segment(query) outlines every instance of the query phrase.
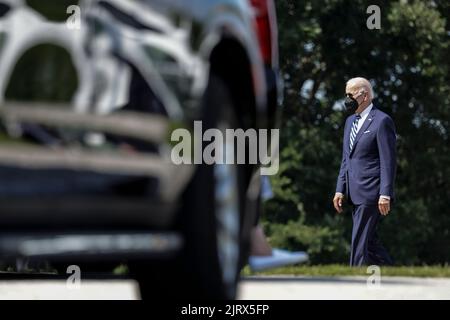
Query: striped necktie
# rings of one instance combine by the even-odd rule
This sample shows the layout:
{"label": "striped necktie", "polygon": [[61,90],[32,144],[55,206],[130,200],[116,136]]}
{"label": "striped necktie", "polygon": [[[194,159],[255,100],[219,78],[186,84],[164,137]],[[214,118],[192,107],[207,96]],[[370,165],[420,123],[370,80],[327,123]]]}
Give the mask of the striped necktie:
{"label": "striped necktie", "polygon": [[352,150],[355,138],[356,138],[357,133],[358,123],[361,117],[359,114],[357,115],[356,116],[352,126],[350,136],[350,151]]}

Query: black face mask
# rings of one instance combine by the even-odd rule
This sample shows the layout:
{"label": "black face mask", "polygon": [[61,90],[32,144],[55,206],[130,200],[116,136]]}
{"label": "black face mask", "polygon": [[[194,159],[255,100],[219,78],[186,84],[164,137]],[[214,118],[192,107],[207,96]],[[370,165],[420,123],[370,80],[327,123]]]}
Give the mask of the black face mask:
{"label": "black face mask", "polygon": [[359,106],[359,104],[356,99],[348,97],[346,97],[344,104],[347,110],[356,110]]}

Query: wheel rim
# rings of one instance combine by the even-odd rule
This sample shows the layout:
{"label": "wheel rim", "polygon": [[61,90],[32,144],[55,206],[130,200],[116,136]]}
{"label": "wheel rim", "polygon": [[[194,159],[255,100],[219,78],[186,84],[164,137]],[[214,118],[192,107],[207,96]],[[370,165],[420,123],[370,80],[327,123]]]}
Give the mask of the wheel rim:
{"label": "wheel rim", "polygon": [[[215,194],[215,205],[217,244],[217,249],[222,276],[222,280],[225,285],[226,292],[230,297],[235,295],[235,286],[239,260],[239,223],[240,219],[239,210],[239,203],[238,172],[236,164],[227,164],[234,158],[234,147],[233,143],[227,142],[222,146],[225,148],[217,148],[224,151],[225,164],[214,164]],[[224,134],[227,127],[222,124],[218,127]]]}

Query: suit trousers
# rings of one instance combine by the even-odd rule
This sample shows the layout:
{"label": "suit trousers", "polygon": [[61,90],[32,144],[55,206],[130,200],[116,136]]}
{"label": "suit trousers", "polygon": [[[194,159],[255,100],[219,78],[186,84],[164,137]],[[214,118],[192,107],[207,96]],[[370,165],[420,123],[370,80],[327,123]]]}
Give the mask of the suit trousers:
{"label": "suit trousers", "polygon": [[352,239],[351,247],[350,266],[377,265],[392,265],[393,262],[387,251],[381,243],[377,234],[377,226],[380,220],[381,216],[377,205],[354,205],[352,216],[353,220]]}

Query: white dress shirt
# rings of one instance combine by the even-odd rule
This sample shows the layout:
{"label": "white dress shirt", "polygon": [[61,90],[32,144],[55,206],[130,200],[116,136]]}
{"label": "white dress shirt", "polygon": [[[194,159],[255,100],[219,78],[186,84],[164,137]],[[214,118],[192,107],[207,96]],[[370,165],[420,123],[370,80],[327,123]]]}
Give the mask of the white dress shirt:
{"label": "white dress shirt", "polygon": [[360,113],[360,117],[361,117],[358,123],[357,130],[356,129],[356,134],[358,133],[364,123],[366,119],[373,107],[373,105],[372,103],[367,107]]}
{"label": "white dress shirt", "polygon": [[[358,123],[356,134],[357,134],[363,125],[366,119],[373,107],[373,105],[372,103],[367,107],[360,113],[360,117],[361,117]],[[380,195],[380,199],[383,198],[389,200],[390,200],[390,196],[382,195]],[[343,194],[338,192],[336,195],[341,194],[339,195],[343,195]]]}

